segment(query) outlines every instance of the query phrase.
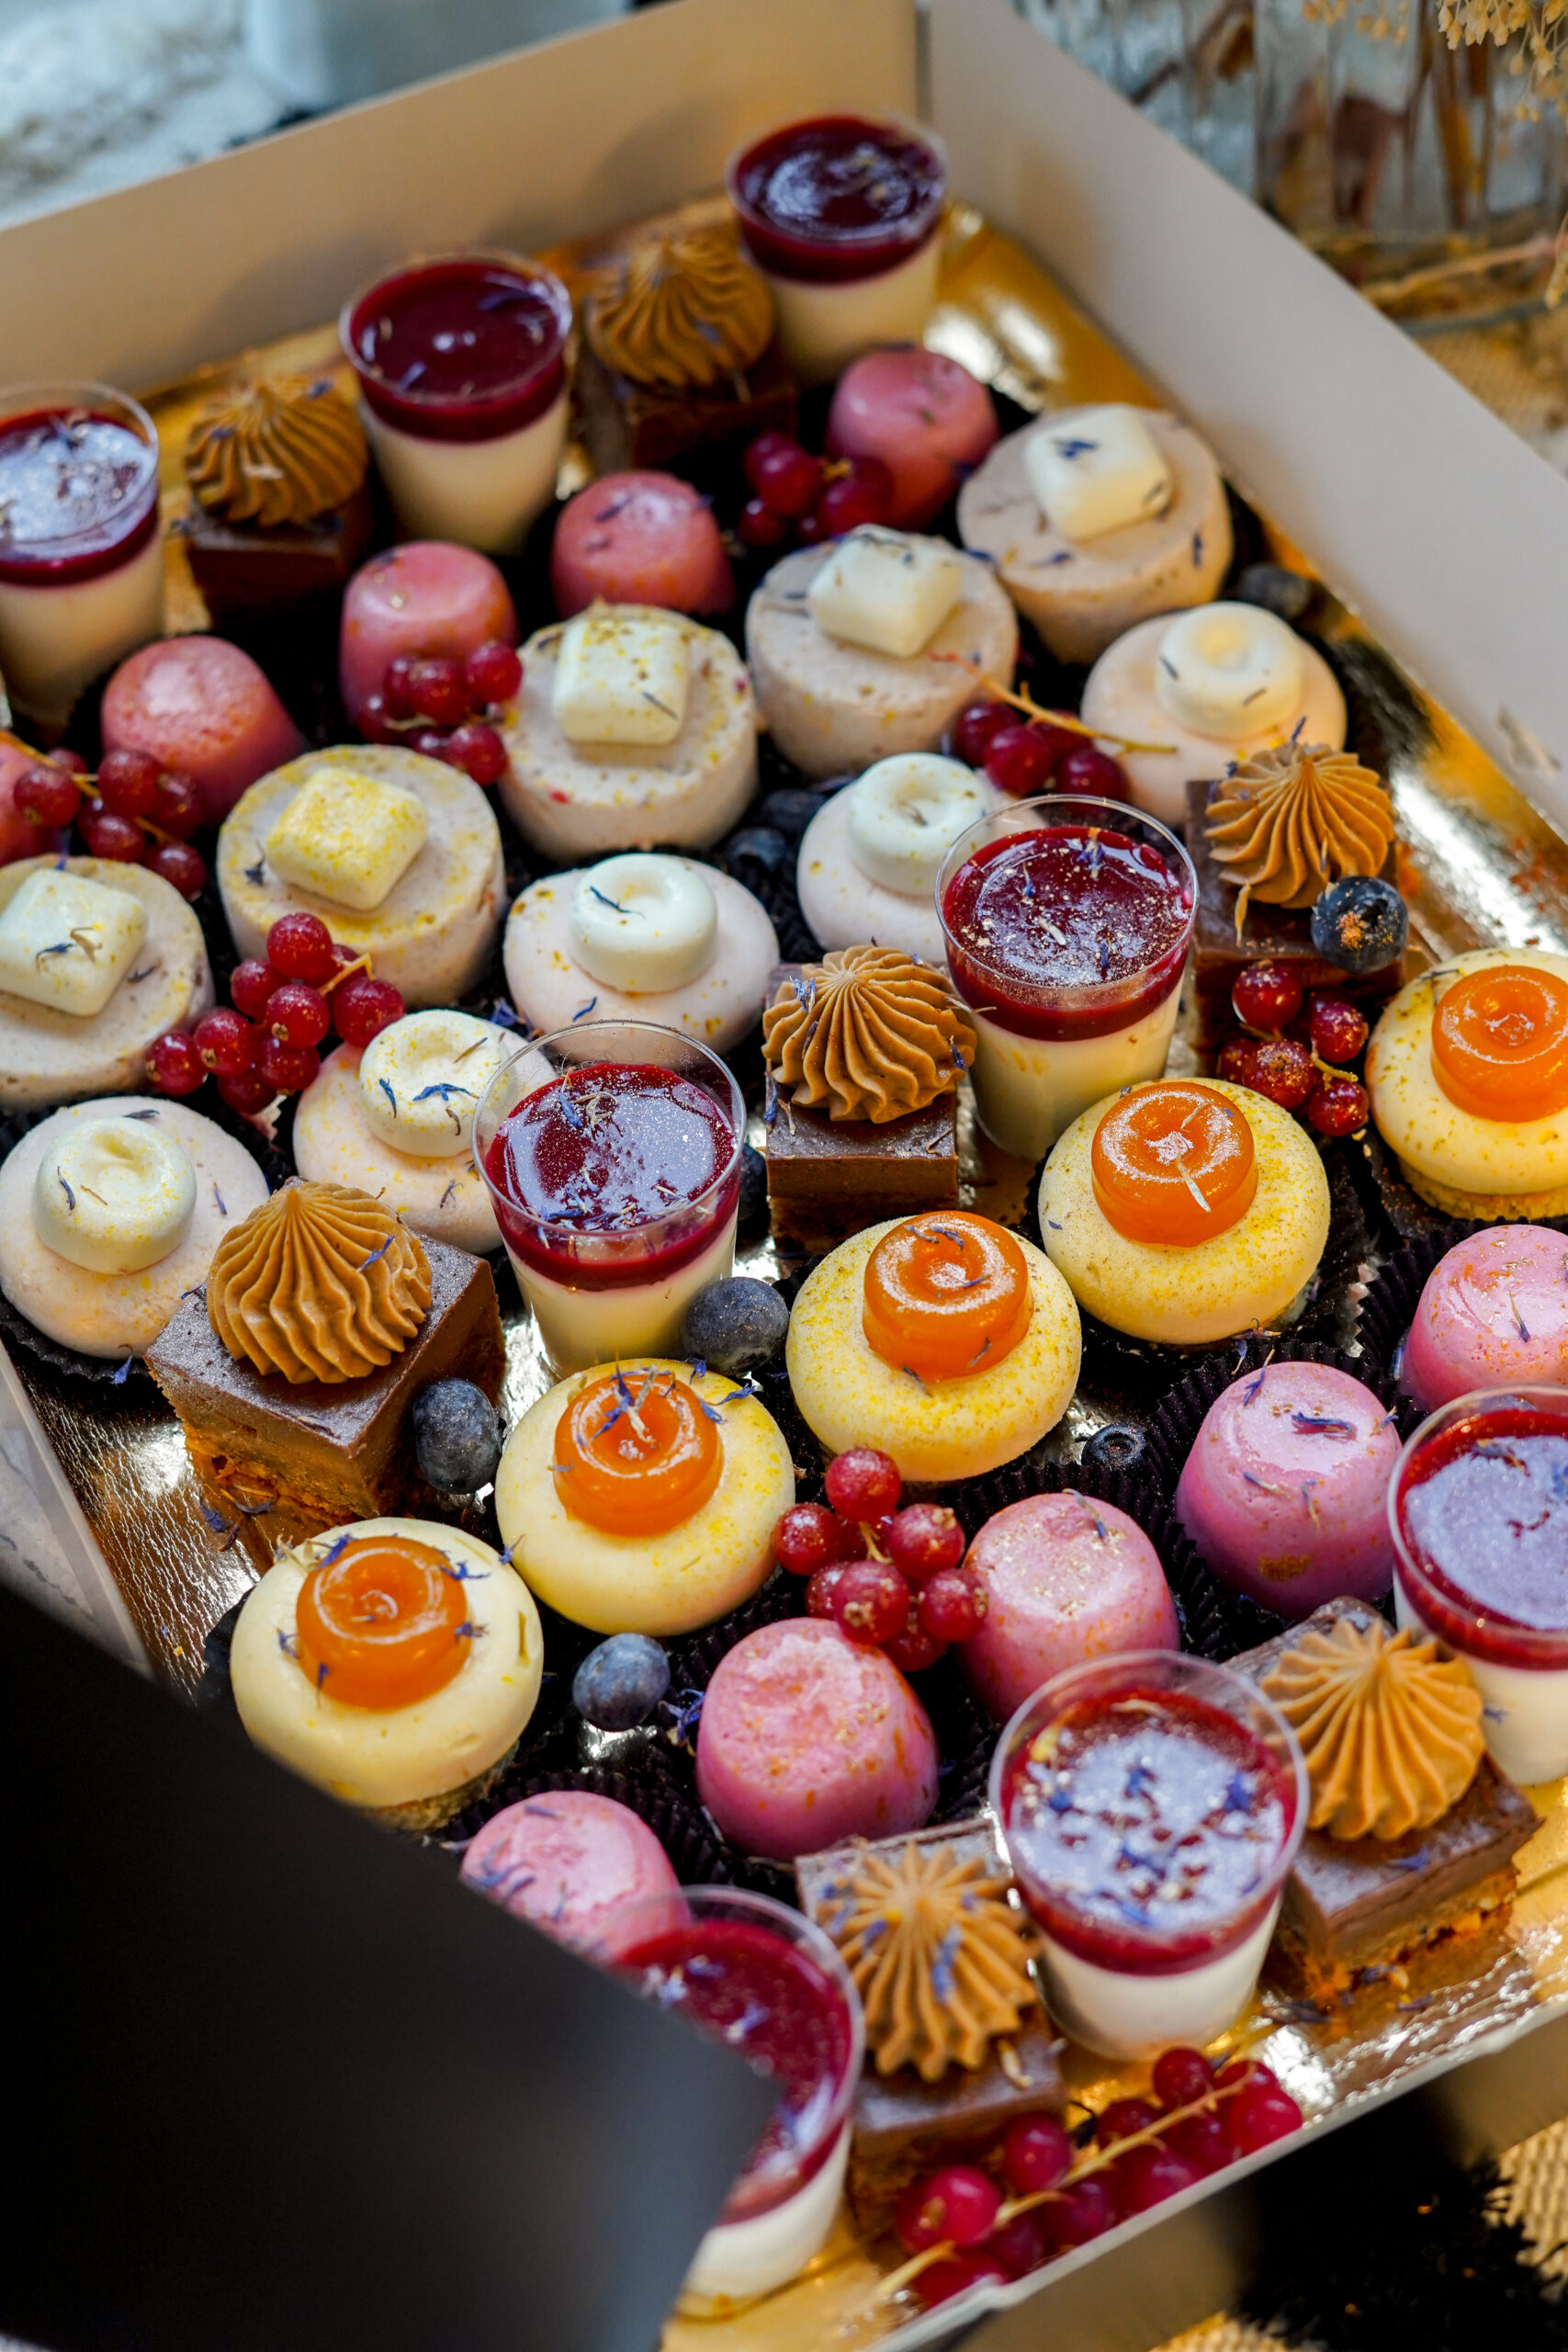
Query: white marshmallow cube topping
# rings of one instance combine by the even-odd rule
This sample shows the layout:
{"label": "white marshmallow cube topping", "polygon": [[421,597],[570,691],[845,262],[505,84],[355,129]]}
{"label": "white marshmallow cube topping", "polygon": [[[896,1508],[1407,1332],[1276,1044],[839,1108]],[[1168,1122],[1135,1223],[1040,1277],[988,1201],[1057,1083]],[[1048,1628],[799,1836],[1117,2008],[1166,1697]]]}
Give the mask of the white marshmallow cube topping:
{"label": "white marshmallow cube topping", "polygon": [[130,1116],[86,1121],[67,1129],[39,1162],[33,1193],[33,1227],[44,1245],[80,1268],[106,1275],[142,1271],[163,1261],[183,1240],[194,1216],[197,1195],[195,1170],[184,1148],[152,1121]]}
{"label": "white marshmallow cube topping", "polygon": [[696,979],[713,960],[717,940],[717,909],[714,892],[694,864],[673,856],[634,853],[608,859],[583,873],[575,886],[568,916],[575,959],[593,980],[632,995],[658,995]]}
{"label": "white marshmallow cube topping", "polygon": [[1168,465],[1137,407],[1112,402],[1076,413],[1069,422],[1043,425],[1024,446],[1024,469],[1032,491],[1048,525],[1072,541],[1088,541],[1161,514],[1170,502],[1175,483]]}
{"label": "white marshmallow cube topping", "polygon": [[944,855],[959,835],[987,814],[989,802],[975,773],[961,763],[934,753],[912,752],[893,755],[874,763],[853,784],[844,788],[848,834],[853,861],[864,876],[886,888],[910,899],[931,899]]}
{"label": "white marshmallow cube topping", "polygon": [[371,1129],[392,1148],[423,1159],[445,1159],[468,1151],[475,1112],[491,1079],[518,1048],[520,1041],[479,1018],[455,1011],[433,1010],[412,1013],[381,1030],[361,1055],[358,1075],[362,1109]]}
{"label": "white marshmallow cube topping", "polygon": [[425,805],[416,793],[368,775],[335,768],[316,772],[288,802],[265,842],[265,855],[275,874],[284,881],[332,904],[357,912],[369,912],[380,906],[423,850],[429,828]]}
{"label": "white marshmallow cube topping", "polygon": [[690,684],[689,637],[681,616],[595,605],[567,623],[561,634],[552,690],[554,717],[563,735],[573,744],[664,748],[677,741],[684,724]]}
{"label": "white marshmallow cube topping", "polygon": [[944,541],[865,526],[840,540],[815,576],[807,597],[812,616],[826,635],[894,658],[909,659],[922,651],[960,599],[963,578],[960,558]]}
{"label": "white marshmallow cube topping", "polygon": [[1156,695],[1162,708],[1180,725],[1220,742],[1234,743],[1288,729],[1299,715],[1305,685],[1302,642],[1284,621],[1258,606],[1225,601],[1198,607],[1173,619],[1160,639],[1155,668]]}
{"label": "white marshmallow cube topping", "polygon": [[86,1020],[102,1011],[131,967],[146,935],[147,917],[143,904],[131,894],[87,876],[51,867],[27,878],[0,916],[0,988],[38,1005]]}

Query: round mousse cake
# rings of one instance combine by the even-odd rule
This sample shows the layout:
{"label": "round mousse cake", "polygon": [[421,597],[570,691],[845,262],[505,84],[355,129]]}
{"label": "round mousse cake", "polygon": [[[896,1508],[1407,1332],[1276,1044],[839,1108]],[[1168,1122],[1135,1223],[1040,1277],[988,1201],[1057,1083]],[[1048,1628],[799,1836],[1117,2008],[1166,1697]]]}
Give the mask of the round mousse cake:
{"label": "round mousse cake", "polygon": [[1459,1243],[1439,1261],[1424,1285],[1403,1351],[1400,1384],[1426,1412],[1472,1391],[1524,1383],[1568,1387],[1568,1241],[1562,1233],[1524,1224],[1486,1229]]}
{"label": "round mousse cake", "polygon": [[563,1789],[523,1800],[494,1814],[468,1843],[460,1871],[462,1882],[558,1940],[613,1958],[619,1947],[613,1922],[624,1905],[678,1892],[679,1879],[656,1835],[635,1813],[614,1800],[585,1790]]}
{"label": "round mousse cake", "polygon": [[1066,1668],[1114,1652],[1179,1648],[1181,1629],[1158,1555],[1138,1523],[1112,1506],[1071,1490],[1032,1496],[1003,1509],[984,1524],[969,1549],[965,1566],[981,1578],[987,1604],[979,1630],[962,1646],[965,1674],[992,1715],[1004,1723],[1034,1690]]}

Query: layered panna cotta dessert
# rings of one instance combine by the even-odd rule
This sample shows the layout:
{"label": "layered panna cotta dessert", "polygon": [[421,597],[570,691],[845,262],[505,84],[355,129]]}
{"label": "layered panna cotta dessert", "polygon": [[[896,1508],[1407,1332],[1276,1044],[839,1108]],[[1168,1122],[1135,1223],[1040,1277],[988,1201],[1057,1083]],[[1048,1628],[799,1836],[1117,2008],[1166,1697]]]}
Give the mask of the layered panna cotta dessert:
{"label": "layered panna cotta dessert", "polygon": [[1021,1892],[1039,1928],[1049,2005],[1055,2020],[1087,2047],[1116,2058],[1145,2057],[1175,2043],[1204,2045],[1234,2022],[1249,2000],[1272,1932],[1285,1880],[1306,1826],[1310,1792],[1296,1736],[1273,1703],[1236,1674],[1184,1656],[1146,1651],[1077,1668],[1055,1678],[1022,1707],[1000,1739],[991,1769],[991,1802]]}
{"label": "layered panna cotta dessert", "polygon": [[936,297],[941,225],[946,188],[946,153],[927,129],[840,114],[801,120],[773,130],[734,157],[727,180],[746,247],[773,296],[780,347],[792,368],[807,382],[823,382],[872,346],[919,342]]}
{"label": "layered panna cotta dessert", "polygon": [[17,709],[50,725],[63,725],[86,683],[163,629],[164,576],[159,521],[158,444],[152,420],[137,402],[106,386],[46,382],[0,393],[0,667]]}
{"label": "layered panna cotta dessert", "polygon": [[475,1151],[510,1258],[555,1370],[561,1374],[639,1354],[678,1357],[685,1308],[698,1291],[732,1272],[745,1114],[743,1098],[725,1065],[700,1045],[647,1023],[586,1021],[524,1048],[493,1080],[474,1123]]}
{"label": "layered panna cotta dessert", "polygon": [[487,551],[514,551],[553,495],[566,433],[568,401],[566,351],[571,322],[570,297],[551,271],[502,254],[470,253],[421,260],[378,279],[346,305],[340,322],[343,346],[355,369],[378,465],[406,537],[455,540]]}
{"label": "layered panna cotta dessert", "polygon": [[1507,1778],[1528,1786],[1568,1771],[1568,1394],[1550,1387],[1475,1392],[1440,1408],[1407,1443],[1390,1487],[1389,1509],[1396,1556],[1394,1594],[1401,1624],[1421,1624],[1463,1659],[1483,1697],[1482,1725],[1491,1756]]}
{"label": "layered panna cotta dessert", "polygon": [[1013,806],[980,821],[952,846],[938,876],[937,897],[950,975],[974,1022],[978,1045],[972,1072],[980,1123],[1002,1149],[1032,1160],[1043,1154],[1079,1114],[1104,1096],[1163,1072],[1175,1022],[1180,979],[1194,921],[1197,889],[1187,853],[1170,832],[1118,804],[1089,797],[1056,796]]}
{"label": "layered panna cotta dessert", "polygon": [[982,775],[936,752],[897,753],[879,761],[826,802],[801,836],[796,879],[802,912],[815,937],[828,949],[843,949],[869,940],[941,967],[945,947],[934,894],[943,858],[962,833],[1006,803],[1003,795]]}

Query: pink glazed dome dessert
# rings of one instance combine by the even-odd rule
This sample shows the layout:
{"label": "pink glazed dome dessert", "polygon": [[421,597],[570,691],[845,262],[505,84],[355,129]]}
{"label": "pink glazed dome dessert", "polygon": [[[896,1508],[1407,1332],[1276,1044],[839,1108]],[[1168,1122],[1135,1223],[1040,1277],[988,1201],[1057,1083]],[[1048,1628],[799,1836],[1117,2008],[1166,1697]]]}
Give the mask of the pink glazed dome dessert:
{"label": "pink glazed dome dessert", "polygon": [[1568,1386],[1568,1238],[1547,1227],[1511,1224],[1483,1230],[1450,1249],[1427,1278],[1404,1349],[1400,1384],[1427,1413],[1470,1391],[1522,1384]]}
{"label": "pink glazed dome dessert", "polygon": [[1113,1507],[1075,1491],[1031,1496],[998,1511],[980,1528],[967,1554],[966,1566],[979,1575],[987,1593],[987,1611],[978,1631],[962,1646],[963,1665],[971,1683],[993,1716],[1005,1722],[1035,1690],[1061,1671],[1114,1653],[1179,1648],[1180,1634],[1176,1610],[1156,1548],[1135,1521]]}

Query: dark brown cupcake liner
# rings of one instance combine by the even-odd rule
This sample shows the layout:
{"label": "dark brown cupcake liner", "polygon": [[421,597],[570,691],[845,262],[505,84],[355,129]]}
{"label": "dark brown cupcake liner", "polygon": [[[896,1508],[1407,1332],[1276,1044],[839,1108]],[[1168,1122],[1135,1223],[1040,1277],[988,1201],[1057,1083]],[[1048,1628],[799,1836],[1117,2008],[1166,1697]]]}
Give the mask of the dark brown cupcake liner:
{"label": "dark brown cupcake liner", "polygon": [[[1365,1297],[1359,1336],[1371,1379],[1396,1383],[1404,1343],[1422,1292],[1430,1274],[1453,1244],[1445,1235],[1432,1234],[1395,1250],[1383,1261]],[[1463,1227],[1456,1238],[1481,1228]]]}

